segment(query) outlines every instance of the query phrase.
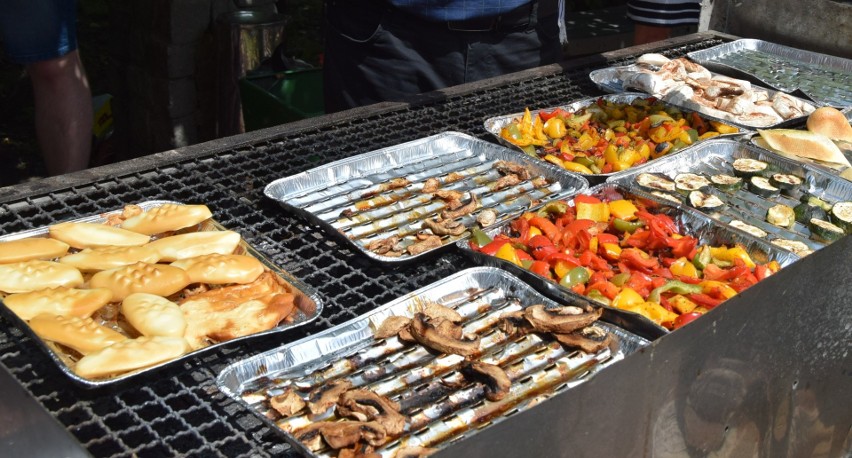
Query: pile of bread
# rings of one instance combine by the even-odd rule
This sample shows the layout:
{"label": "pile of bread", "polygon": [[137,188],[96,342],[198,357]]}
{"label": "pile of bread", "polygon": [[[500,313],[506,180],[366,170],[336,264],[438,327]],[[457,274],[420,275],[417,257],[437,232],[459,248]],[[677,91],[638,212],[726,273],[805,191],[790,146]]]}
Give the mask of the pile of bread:
{"label": "pile of bread", "polygon": [[759,130],[760,139],[764,142],[759,144],[781,153],[786,156],[811,162],[841,171],[842,177],[852,180],[852,165],[842,150],[846,150],[852,155],[852,126],[843,113],[835,108],[831,107],[820,107],[808,116],[806,124],[807,130],[777,129]]}
{"label": "pile of bread", "polygon": [[212,344],[270,329],[289,317],[294,310],[294,296],[286,284],[255,257],[246,254],[239,233],[225,230],[207,230],[212,213],[207,206],[167,203],[145,210],[135,205],[127,205],[122,212],[110,215],[105,222],[68,222],[50,226],[46,237],[30,237],[0,243],[0,290],[5,306],[19,317],[82,378],[106,378],[156,365]]}

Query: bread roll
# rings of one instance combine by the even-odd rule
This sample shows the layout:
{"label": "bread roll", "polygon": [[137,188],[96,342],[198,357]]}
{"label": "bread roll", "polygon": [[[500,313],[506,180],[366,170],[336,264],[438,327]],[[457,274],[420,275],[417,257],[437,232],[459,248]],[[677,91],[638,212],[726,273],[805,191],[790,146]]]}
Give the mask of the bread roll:
{"label": "bread roll", "polygon": [[245,255],[232,255],[210,254],[176,261],[170,265],[184,269],[188,273],[191,283],[226,284],[232,283],[245,284],[255,280],[264,272],[264,266],[260,261],[253,257]]}
{"label": "bread roll", "polygon": [[824,135],[832,140],[843,141],[852,143],[852,126],[842,112],[832,107],[820,107],[810,114],[807,120],[807,129],[811,132]]}
{"label": "bread roll", "polygon": [[89,354],[79,360],[74,369],[77,374],[86,378],[99,378],[131,371],[148,367],[177,358],[191,350],[184,338],[159,336],[149,337],[144,336],[134,339],[129,339],[115,344],[97,352]]}
{"label": "bread roll", "polygon": [[122,224],[122,228],[143,234],[152,235],[182,229],[199,223],[211,217],[212,213],[206,205],[183,205],[169,203],[150,209],[140,214],[127,219]]}
{"label": "bread roll", "polygon": [[36,316],[43,314],[61,316],[70,316],[87,317],[110,302],[112,295],[111,291],[103,288],[93,289],[78,289],[62,287],[57,287],[24,293],[12,294],[3,299],[4,304],[23,320],[29,320]]}
{"label": "bread roll", "polygon": [[161,262],[172,262],[177,260],[215,253],[220,254],[232,254],[241,241],[241,236],[233,231],[201,231],[165,237],[152,242],[147,246],[157,253]]}
{"label": "bread roll", "polygon": [[179,306],[163,297],[145,293],[135,293],[126,297],[122,303],[122,313],[130,324],[144,336],[159,336],[182,337],[187,326],[184,316]]}
{"label": "bread roll", "polygon": [[156,251],[152,249],[147,245],[141,246],[117,246],[90,248],[60,258],[57,262],[73,266],[83,271],[95,271],[112,269],[140,262],[151,263],[155,263],[159,261],[159,256]]}
{"label": "bread roll", "polygon": [[150,237],[134,232],[119,228],[97,223],[61,223],[49,227],[50,237],[64,242],[77,249],[110,246],[140,246],[149,242]]}
{"label": "bread roll", "polygon": [[115,343],[127,340],[127,337],[118,332],[97,323],[90,317],[66,317],[47,315],[39,315],[29,321],[30,328],[42,339],[62,344],[75,350],[84,355],[103,349]]}
{"label": "bread roll", "polygon": [[50,261],[32,260],[23,262],[4,264],[0,264],[0,291],[8,293],[21,293],[64,286],[72,288],[83,284],[84,280],[80,271],[72,266]]}
{"label": "bread roll", "polygon": [[58,240],[40,237],[35,237],[5,242],[0,243],[0,264],[5,263],[21,262],[31,260],[48,260],[60,257],[66,254],[69,248],[68,244]]}
{"label": "bread roll", "polygon": [[164,296],[172,295],[187,286],[190,282],[188,274],[182,269],[168,265],[140,263],[99,272],[93,275],[90,281],[90,286],[94,288],[106,288],[112,291],[112,301],[122,301],[129,295],[133,293],[146,293]]}
{"label": "bread roll", "polygon": [[772,129],[768,130],[757,130],[770,147],[784,153],[825,162],[840,164],[850,166],[849,162],[835,143],[825,136],[808,131],[788,129]]}

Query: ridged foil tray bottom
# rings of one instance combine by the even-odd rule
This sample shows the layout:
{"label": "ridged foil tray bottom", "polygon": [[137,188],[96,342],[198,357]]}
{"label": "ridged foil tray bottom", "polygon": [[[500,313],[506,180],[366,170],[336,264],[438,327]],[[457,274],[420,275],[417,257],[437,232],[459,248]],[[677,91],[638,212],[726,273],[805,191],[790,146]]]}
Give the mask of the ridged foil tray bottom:
{"label": "ridged foil tray bottom", "polygon": [[[598,372],[647,344],[646,340],[612,325],[598,322],[613,335],[614,344],[595,355],[566,349],[554,341],[534,333],[512,340],[495,327],[503,313],[517,311],[534,304],[556,304],[505,270],[480,266],[462,271],[391,302],[371,312],[318,334],[233,364],[218,374],[217,385],[227,395],[245,404],[282,434],[285,439],[307,456],[334,456],[329,449],[313,452],[296,439],[291,432],[312,422],[306,415],[282,418],[269,406],[269,398],[281,393],[286,386],[296,386],[303,392],[337,379],[347,378],[357,387],[363,386],[399,402],[408,420],[406,435],[377,449],[383,456],[392,456],[404,446],[420,446],[440,449],[583,382]],[[372,334],[386,318],[393,315],[413,316],[421,305],[433,302],[455,309],[464,317],[465,334],[478,334],[481,339],[479,360],[501,366],[513,381],[508,396],[500,401],[484,401],[482,387],[464,382],[458,370],[464,358],[457,355],[438,355],[419,345],[402,343],[395,337],[378,340]],[[579,298],[565,303],[589,303]]]}

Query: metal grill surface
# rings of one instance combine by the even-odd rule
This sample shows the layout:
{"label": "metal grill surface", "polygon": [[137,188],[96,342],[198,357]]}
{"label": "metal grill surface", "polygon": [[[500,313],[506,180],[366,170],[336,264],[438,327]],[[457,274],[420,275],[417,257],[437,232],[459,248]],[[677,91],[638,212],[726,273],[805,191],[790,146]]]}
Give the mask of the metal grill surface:
{"label": "metal grill surface", "polygon": [[690,39],[668,43],[666,49],[637,48],[569,63],[562,69],[525,73],[522,78],[510,75],[448,92],[445,98],[425,99],[411,105],[401,104],[360,111],[351,117],[322,117],[314,122],[250,133],[239,147],[217,148],[215,143],[200,154],[173,155],[142,170],[131,170],[68,187],[41,191],[32,186],[26,197],[7,196],[0,206],[0,233],[8,234],[92,214],[129,203],[161,199],[209,205],[219,223],[240,232],[246,241],[275,263],[316,289],[325,302],[324,315],[309,325],[275,337],[253,341],[250,346],[226,346],[120,390],[85,391],[69,385],[48,357],[25,335],[6,320],[0,318],[0,363],[96,457],[229,456],[299,456],[247,409],[217,390],[214,377],[228,364],[342,323],[394,299],[472,265],[460,253],[448,252],[429,262],[389,270],[325,236],[320,229],[281,211],[280,206],[262,197],[265,184],[329,162],[453,129],[488,140],[482,121],[495,114],[515,112],[521,107],[554,106],[569,100],[602,94],[587,76],[592,69],[632,63],[643,51],[663,52],[673,58],[724,42],[710,35],[697,35]]}

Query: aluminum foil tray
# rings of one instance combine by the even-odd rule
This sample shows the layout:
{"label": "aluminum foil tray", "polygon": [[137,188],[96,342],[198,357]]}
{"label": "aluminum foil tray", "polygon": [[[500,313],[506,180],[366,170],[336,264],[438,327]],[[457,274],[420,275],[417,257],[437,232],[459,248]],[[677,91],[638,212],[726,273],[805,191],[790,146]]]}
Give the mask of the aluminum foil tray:
{"label": "aluminum foil tray", "polygon": [[[709,244],[714,246],[738,244],[742,245],[756,263],[764,263],[774,260],[784,267],[798,260],[797,256],[768,243],[722,225],[700,213],[636,189],[632,189],[617,182],[606,182],[588,189],[584,194],[600,197],[617,192],[627,199],[635,198],[656,203],[655,212],[669,215],[681,229],[683,234],[696,237],[700,244]],[[505,268],[548,296],[567,299],[585,297],[510,262],[471,249],[466,241],[456,244],[461,251],[479,265]],[[604,319],[651,341],[668,333],[668,329],[657,324],[640,314],[608,306],[602,306],[604,310]],[[507,234],[511,232],[510,221],[484,231],[492,238],[498,234]],[[565,200],[573,207],[573,200]]]}
{"label": "aluminum foil tray", "polygon": [[[673,179],[678,173],[692,173],[710,176],[714,174],[733,174],[732,162],[739,158],[752,158],[773,164],[782,173],[794,174],[805,179],[800,191],[818,197],[830,203],[852,200],[852,183],[806,164],[779,156],[750,144],[720,139],[699,145],[676,157],[667,158],[611,177],[608,181],[630,187],[635,187],[635,177],[641,173],[657,173]],[[788,239],[803,242],[813,250],[821,249],[825,244],[812,239],[808,228],[797,222],[792,229],[780,228],[766,222],[765,218],[768,208],[779,203],[794,207],[800,202],[796,196],[783,195],[769,198],[761,197],[744,188],[728,193],[714,189],[709,190],[727,203],[723,210],[706,216],[727,225],[733,220],[739,220],[763,230],[767,234],[762,238],[771,242],[778,239]]]}
{"label": "aluminum foil tray", "polygon": [[[397,299],[366,314],[315,335],[230,365],[219,374],[217,384],[222,392],[246,405],[305,456],[334,456],[332,449],[312,451],[294,437],[293,431],[312,422],[305,414],[283,418],[270,407],[269,400],[288,386],[296,387],[301,394],[334,380],[347,378],[356,387],[366,387],[399,403],[407,420],[405,435],[377,449],[382,456],[392,457],[404,446],[418,446],[442,449],[510,416],[580,384],[648,343],[645,339],[606,323],[597,322],[614,336],[614,344],[595,355],[566,349],[548,337],[532,334],[511,340],[495,327],[502,313],[520,310],[532,304],[556,304],[504,270],[488,267],[479,267],[465,270]],[[380,340],[373,338],[373,331],[390,315],[412,316],[423,304],[431,302],[453,308],[465,317],[464,330],[481,336],[479,360],[501,366],[513,381],[510,393],[500,401],[485,401],[481,386],[465,383],[458,370],[464,360],[462,356],[433,354],[420,345],[401,343],[396,337]]]}
{"label": "aluminum foil tray", "polygon": [[[636,92],[622,93],[600,96],[584,98],[573,102],[569,104],[556,107],[534,110],[529,110],[533,116],[541,111],[551,111],[557,108],[560,108],[567,111],[574,112],[592,105],[599,99],[603,99],[615,103],[629,104],[637,99],[650,97],[648,94]],[[520,118],[524,115],[523,111],[518,113],[498,116],[487,119],[484,123],[485,129],[494,136],[494,138],[502,144],[508,147],[523,152],[519,147],[506,140],[501,137],[500,133],[503,128],[515,120]],[[589,174],[578,174],[593,180],[595,179],[604,180],[615,173]],[[733,126],[733,123],[715,118],[710,116],[702,115],[703,119],[719,121]],[[746,132],[722,135],[722,137],[738,137]],[[669,106],[674,106],[663,101],[662,103]],[[682,110],[686,113],[690,110]],[[651,162],[657,159],[652,159]],[[678,154],[679,152],[671,154]]]}
{"label": "aluminum foil tray", "polygon": [[701,50],[688,53],[689,58],[714,71],[760,82],[765,85],[789,93],[800,91],[819,103],[836,107],[845,107],[852,106],[852,60],[799,49],[755,39],[741,39]]}
{"label": "aluminum foil tray", "polygon": [[[267,269],[279,277],[295,296],[296,309],[288,321],[283,321],[277,326],[268,330],[214,344],[185,354],[178,358],[142,369],[108,378],[98,379],[90,379],[77,375],[69,365],[73,363],[69,355],[57,346],[46,342],[36,335],[24,321],[4,305],[0,306],[0,312],[7,319],[25,333],[45,351],[63,373],[79,386],[90,389],[117,385],[125,383],[162,369],[185,361],[223,346],[242,343],[251,339],[279,333],[307,324],[319,317],[323,309],[323,304],[318,294],[309,286],[274,264],[245,241],[241,241],[235,252],[255,257],[262,262]],[[49,227],[45,226],[0,237],[0,242],[47,236]],[[57,222],[104,223],[110,215],[122,214],[120,209],[92,216]],[[227,230],[212,218],[198,225],[197,231],[217,231]],[[178,202],[157,200],[144,202],[135,204],[145,210],[158,207],[167,203],[182,204]]]}
{"label": "aluminum foil tray", "polygon": [[[587,189],[589,185],[584,178],[553,165],[462,133],[446,132],[334,162],[296,175],[275,180],[265,187],[265,195],[281,204],[285,208],[314,222],[374,260],[386,263],[406,263],[451,246],[457,240],[467,239],[470,235],[469,229],[458,236],[447,235],[442,237],[442,246],[414,255],[405,252],[400,256],[378,254],[368,249],[369,243],[398,236],[404,245],[410,245],[422,230],[423,221],[433,218],[447,208],[447,203],[433,193],[421,192],[429,178],[441,181],[440,190],[462,191],[464,203],[468,203],[471,195],[475,195],[481,205],[474,213],[455,219],[468,228],[481,226],[475,219],[486,209],[493,209],[497,215],[496,224],[546,199],[561,198]],[[496,190],[495,185],[502,175],[494,166],[500,160],[522,165],[533,178]]]}
{"label": "aluminum foil tray", "polygon": [[[592,71],[589,76],[592,81],[603,91],[613,93],[620,93],[637,89],[633,88],[624,88],[620,75],[621,72],[631,70],[636,65],[630,65],[626,66],[609,67]],[[788,119],[778,123],[769,125],[762,125],[758,123],[751,123],[746,120],[738,119],[722,119],[723,122],[748,130],[777,128],[781,128],[804,124],[808,116],[802,116]],[[765,92],[771,97],[779,91],[762,87],[756,87]],[[810,103],[812,102],[793,96],[803,102]],[[704,116],[710,116],[700,109],[699,111]],[[652,95],[659,96],[659,94],[653,94]]]}

